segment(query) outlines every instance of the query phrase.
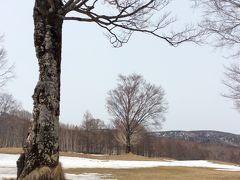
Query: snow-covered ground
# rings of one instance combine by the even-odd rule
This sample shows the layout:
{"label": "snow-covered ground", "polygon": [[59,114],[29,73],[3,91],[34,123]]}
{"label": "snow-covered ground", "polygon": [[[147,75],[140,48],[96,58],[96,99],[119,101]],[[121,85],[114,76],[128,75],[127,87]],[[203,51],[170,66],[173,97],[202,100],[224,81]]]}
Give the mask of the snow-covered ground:
{"label": "snow-covered ground", "polygon": [[[133,161],[111,160],[103,160],[91,159],[75,157],[67,157],[63,156],[59,158],[62,164],[63,168],[107,168],[122,169],[137,168],[158,167],[162,166],[175,167],[173,166],[180,167],[195,167],[212,168],[217,170],[234,171],[240,171],[240,167],[239,166],[219,164],[213,163],[203,160],[181,161]],[[0,154],[0,179],[4,177],[15,177],[16,173],[16,161],[20,155]],[[78,180],[84,179],[95,180],[101,179],[104,175],[95,174],[79,174],[81,175],[66,174],[67,179]],[[105,175],[106,177],[111,175]]]}

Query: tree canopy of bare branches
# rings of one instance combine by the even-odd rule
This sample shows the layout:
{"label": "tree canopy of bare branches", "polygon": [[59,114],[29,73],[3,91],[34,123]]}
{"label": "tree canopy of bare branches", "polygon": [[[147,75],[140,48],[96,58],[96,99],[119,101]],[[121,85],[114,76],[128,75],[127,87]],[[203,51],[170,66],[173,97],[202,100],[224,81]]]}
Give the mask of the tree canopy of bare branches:
{"label": "tree canopy of bare branches", "polygon": [[[64,20],[71,20],[83,22],[91,22],[95,23],[101,27],[106,30],[106,34],[113,46],[118,47],[127,42],[131,36],[133,32],[141,32],[151,34],[166,41],[171,45],[175,46],[185,41],[190,41],[194,40],[195,30],[187,26],[183,31],[179,32],[168,32],[164,30],[174,22],[177,20],[171,16],[171,12],[166,11],[165,9],[169,4],[171,0],[82,0],[84,1],[76,0],[68,0],[64,5],[62,10],[60,10],[60,14],[64,16]],[[70,12],[76,12],[73,16]]]}
{"label": "tree canopy of bare branches", "polygon": [[[195,0],[196,6],[203,8],[204,18],[199,25],[203,36],[203,40],[205,40],[212,45],[217,48],[224,48],[230,51],[231,55],[230,57],[239,58],[240,54],[240,0]],[[229,93],[224,95],[226,97],[234,100],[234,102],[238,110],[240,107],[240,77],[239,60],[230,66],[225,68],[226,72],[225,71],[226,78],[223,83],[229,88]]]}
{"label": "tree canopy of bare branches", "polygon": [[[6,58],[6,52],[4,48],[0,46],[0,87],[3,87],[8,81],[14,77],[13,72],[14,65],[10,66],[8,64],[8,60]],[[2,39],[2,38],[0,35],[0,43]]]}
{"label": "tree canopy of bare branches", "polygon": [[81,128],[87,131],[96,130],[105,128],[105,125],[103,121],[99,119],[94,118],[90,112],[88,111],[86,111],[83,117],[83,122],[82,120]]}
{"label": "tree canopy of bare branches", "polygon": [[19,102],[16,100],[14,98],[11,94],[4,93],[0,93],[0,115],[8,113],[7,114],[11,113],[12,115],[13,113],[21,110],[21,106]]}
{"label": "tree canopy of bare branches", "polygon": [[240,41],[240,1],[238,0],[194,0],[197,7],[202,8],[203,15],[203,19],[199,25],[202,31],[201,35],[203,35],[203,39],[210,43],[215,47],[220,48],[224,47],[229,49],[233,52],[232,55],[236,56],[240,56],[240,47],[239,49]]}
{"label": "tree canopy of bare branches", "polygon": [[165,95],[164,90],[160,86],[158,87],[149,83],[144,80],[142,76],[135,74],[127,76],[119,75],[117,88],[109,91],[107,101],[107,107],[108,111],[112,117],[115,127],[121,131],[125,138],[126,149],[126,153],[131,152],[131,138],[137,133],[144,129],[150,130],[150,128],[155,129],[160,126],[164,119],[164,114],[167,109],[167,105],[164,97]]}
{"label": "tree canopy of bare branches", "polygon": [[223,83],[228,87],[229,91],[227,94],[224,94],[224,98],[225,97],[232,99],[234,102],[234,104],[238,111],[239,109],[240,111],[240,68],[239,64],[238,64],[235,63],[230,65],[232,66],[226,67],[225,77],[226,77]]}

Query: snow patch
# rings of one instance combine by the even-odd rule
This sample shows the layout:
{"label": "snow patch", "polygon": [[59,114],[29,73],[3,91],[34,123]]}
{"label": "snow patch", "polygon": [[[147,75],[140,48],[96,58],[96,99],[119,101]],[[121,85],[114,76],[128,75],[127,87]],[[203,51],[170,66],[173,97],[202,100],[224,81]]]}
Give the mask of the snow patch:
{"label": "snow patch", "polygon": [[111,174],[106,174],[90,173],[85,173],[81,174],[77,174],[79,175],[71,174],[65,174],[66,178],[66,179],[73,180],[87,180],[85,179],[90,180],[101,180],[103,178],[106,180],[117,180],[115,179],[111,179]]}
{"label": "snow patch", "polygon": [[[140,168],[159,167],[163,166],[168,167],[191,167],[208,168],[212,168],[217,170],[226,171],[240,171],[240,167],[239,166],[220,164],[210,162],[203,160],[179,161],[172,161],[174,160],[166,161],[140,161],[106,160],[102,160],[83,158],[75,157],[71,157],[61,156],[60,161],[64,169],[73,168],[102,168],[123,169]],[[17,170],[16,169],[16,162],[20,155],[4,154],[0,154],[0,180],[4,177],[7,178],[15,178]],[[89,173],[87,174],[80,174],[76,175],[72,174],[66,174],[66,178],[72,180],[79,180],[83,179],[94,180],[99,180],[102,178],[107,179],[105,178],[111,179],[111,174],[105,174]]]}

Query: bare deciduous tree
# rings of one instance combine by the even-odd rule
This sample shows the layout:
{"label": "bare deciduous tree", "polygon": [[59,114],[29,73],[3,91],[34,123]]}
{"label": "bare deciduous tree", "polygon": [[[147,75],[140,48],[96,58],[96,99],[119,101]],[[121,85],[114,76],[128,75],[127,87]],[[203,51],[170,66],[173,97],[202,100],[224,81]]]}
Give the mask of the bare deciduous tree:
{"label": "bare deciduous tree", "polygon": [[[8,81],[14,77],[13,72],[14,65],[10,66],[8,64],[8,62],[6,58],[6,52],[4,48],[0,46],[0,87],[3,87]],[[0,43],[2,39],[2,36],[0,36]]]}
{"label": "bare deciduous tree", "polygon": [[[50,171],[47,175],[43,173],[36,179],[41,179],[41,175],[46,179],[51,178],[54,167],[58,168],[59,158],[59,143],[58,139],[60,106],[60,85],[61,63],[62,31],[62,25],[65,20],[94,23],[106,31],[113,46],[118,47],[127,42],[131,36],[133,32],[141,32],[150,34],[166,41],[171,45],[175,46],[186,41],[192,41],[194,37],[194,30],[187,27],[181,32],[175,33],[168,31],[163,31],[176,20],[171,18],[169,12],[165,12],[164,8],[169,4],[170,0],[65,0],[35,0],[34,13],[33,12],[34,24],[34,41],[36,53],[39,65],[39,80],[35,88],[33,98],[34,103],[33,112],[33,123],[24,147],[24,152],[20,157],[17,163],[18,169],[17,179],[30,178],[35,174],[30,173],[35,169],[45,167],[51,167]],[[59,173],[59,180],[64,177]]]}
{"label": "bare deciduous tree", "polygon": [[0,115],[4,114],[8,113],[7,114],[11,113],[12,115],[12,113],[20,110],[21,108],[21,106],[19,102],[18,103],[11,94],[4,93],[0,93]]}
{"label": "bare deciduous tree", "polygon": [[[239,34],[240,26],[240,15],[239,11],[240,7],[240,2],[236,0],[194,0],[197,6],[203,8],[204,18],[199,25],[202,32],[202,39],[205,40],[212,45],[217,48],[226,48],[231,51],[232,57],[239,57],[240,53],[239,47],[240,43],[240,32]],[[224,97],[230,98],[234,100],[236,106],[239,110],[239,91],[240,82],[239,75],[239,66],[237,62],[226,68],[226,73],[225,71],[226,78],[223,83],[229,88],[229,94],[224,94]]]}
{"label": "bare deciduous tree", "polygon": [[26,110],[22,109],[20,104],[18,103],[20,105],[17,105],[21,108],[17,109],[14,110],[10,113],[18,117],[19,118],[23,119],[28,120],[30,121],[32,116],[31,113]]}
{"label": "bare deciduous tree", "polygon": [[[23,110],[19,102],[10,94],[4,93],[0,93],[0,143],[0,147],[6,147],[10,146],[15,147],[22,145],[22,143],[25,138],[26,132],[28,127],[27,126],[29,123],[29,115],[27,117],[26,114],[29,114],[28,112]],[[25,114],[24,116],[22,115]]]}
{"label": "bare deciduous tree", "polygon": [[101,129],[105,128],[105,125],[103,121],[99,119],[94,118],[90,112],[88,111],[86,111],[83,117],[83,121],[81,125],[81,128],[87,131]]}
{"label": "bare deciduous tree", "polygon": [[113,118],[114,124],[116,128],[120,129],[125,138],[126,149],[126,153],[131,152],[132,138],[133,136],[144,128],[147,129],[152,128],[156,129],[156,128],[161,126],[161,124],[164,119],[164,113],[166,112],[167,106],[164,97],[165,94],[162,88],[148,83],[144,80],[142,76],[135,74],[127,76],[120,75],[118,79],[118,85],[116,89],[109,91],[107,101],[107,107],[108,111]]}
{"label": "bare deciduous tree", "polygon": [[[86,111],[83,117],[83,120],[81,126],[80,126],[83,131],[82,136],[84,137],[84,141],[79,143],[84,143],[86,147],[86,148],[85,152],[89,153],[92,145],[96,143],[100,137],[100,130],[104,129],[105,127],[105,125],[103,121],[99,119],[94,118],[90,112]],[[98,138],[95,137],[98,136]]]}
{"label": "bare deciduous tree", "polygon": [[231,67],[226,67],[226,71],[225,74],[226,79],[222,82],[228,87],[229,91],[229,93],[228,94],[224,94],[224,98],[225,97],[229,98],[233,100],[236,108],[239,110],[240,110],[240,66],[237,64],[235,63],[230,66]]}
{"label": "bare deciduous tree", "polygon": [[203,19],[200,23],[199,26],[201,30],[201,34],[204,40],[205,40],[209,43],[218,48],[224,47],[229,49],[234,52],[233,55],[238,56],[240,55],[239,45],[240,43],[240,11],[239,13],[240,6],[240,2],[237,0],[194,0],[197,7],[201,7],[203,10],[203,15],[204,13]]}
{"label": "bare deciduous tree", "polygon": [[[217,48],[225,48],[231,51],[231,56],[229,57],[239,58],[240,54],[240,1],[238,0],[194,0],[197,6],[203,8],[204,18],[199,25],[201,30],[202,39],[205,40],[212,45]],[[224,94],[225,97],[233,99],[238,110],[240,107],[240,76],[239,62],[236,62],[231,65],[232,66],[226,67],[226,73],[225,71],[226,78],[223,83],[229,88],[229,94]]]}

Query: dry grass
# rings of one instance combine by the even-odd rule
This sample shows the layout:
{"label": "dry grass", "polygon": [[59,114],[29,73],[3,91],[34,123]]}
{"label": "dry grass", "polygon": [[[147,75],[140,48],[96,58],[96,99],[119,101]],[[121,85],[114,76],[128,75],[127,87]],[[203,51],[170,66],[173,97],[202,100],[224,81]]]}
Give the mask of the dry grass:
{"label": "dry grass", "polygon": [[[136,155],[131,153],[122,155],[102,155],[100,156],[92,154],[87,154],[72,152],[60,152],[60,154],[61,156],[76,157],[86,158],[104,160],[118,160],[141,161],[164,161],[173,160],[175,159],[161,157],[155,158],[147,157]],[[23,149],[21,148],[0,148],[0,153],[11,154],[19,154],[23,152]],[[225,162],[214,160],[209,160],[209,162],[211,162],[219,164],[234,165],[240,165],[229,162]]]}
{"label": "dry grass", "polygon": [[210,162],[218,164],[231,165],[239,166],[239,164],[230,162],[226,162],[215,160],[207,160]]}
{"label": "dry grass", "polygon": [[99,158],[103,160],[121,160],[136,161],[162,161],[173,160],[173,159],[161,157],[154,158],[141,156],[130,153],[129,154],[117,155],[112,155],[100,156]]}
{"label": "dry grass", "polygon": [[[131,161],[135,160],[140,161],[158,161],[171,160],[173,159],[167,158],[152,158],[136,155],[132,154],[132,153],[121,155],[102,155],[100,156],[92,154],[87,154],[72,152],[60,152],[60,155],[63,156],[75,157],[88,158],[92,159],[107,160],[127,160]],[[13,154],[19,154],[23,152],[23,149],[21,148],[0,148],[0,153]]]}
{"label": "dry grass", "polygon": [[[85,173],[113,174],[111,178],[116,178],[120,180],[143,180],[147,179],[152,180],[240,180],[240,172],[236,172],[218,171],[213,169],[201,168],[174,167],[156,167],[154,168],[150,168],[128,169],[116,169],[94,168],[88,169],[84,168],[72,169],[65,169],[63,172],[68,173],[78,174]],[[89,158],[107,160],[138,160],[142,161],[157,160],[171,160],[167,158],[149,158],[132,154],[118,155],[113,155],[111,156],[107,155],[101,156],[97,156],[89,154],[76,153],[72,152],[61,152],[60,154],[63,156],[67,156]],[[17,154],[22,152],[22,148],[0,148],[0,153]],[[227,164],[234,165],[236,164],[217,161],[209,161],[211,162],[221,164]]]}
{"label": "dry grass", "polygon": [[240,178],[240,172],[235,172],[217,171],[212,169],[196,168],[171,167],[158,167],[156,168],[152,168],[130,169],[68,169],[64,170],[66,174],[67,173],[77,174],[86,173],[112,174],[110,175],[113,175],[107,178],[108,179],[113,179],[115,178],[119,180],[174,180],[239,180]]}
{"label": "dry grass", "polygon": [[51,168],[46,166],[44,167],[38,168],[34,170],[26,176],[25,175],[24,180],[65,180],[65,179],[62,167],[60,163],[56,166],[57,167]]}
{"label": "dry grass", "polygon": [[108,174],[112,174],[112,178],[116,178],[119,180],[147,180],[145,179],[154,180],[239,180],[240,178],[240,172],[235,172],[217,171],[213,169],[199,168],[194,168],[174,167],[158,167],[154,168],[150,168],[130,169],[66,169],[65,172],[68,173],[78,174],[83,173],[91,173]]}
{"label": "dry grass", "polygon": [[23,152],[23,149],[21,148],[0,148],[0,153],[11,154],[19,154]]}
{"label": "dry grass", "polygon": [[75,157],[88,158],[92,159],[107,160],[120,160],[137,161],[161,161],[172,160],[174,159],[160,157],[156,158],[152,158],[136,155],[132,154],[132,153],[120,155],[102,155],[100,156],[92,154],[86,154],[71,152],[60,152],[60,155],[63,156]]}

